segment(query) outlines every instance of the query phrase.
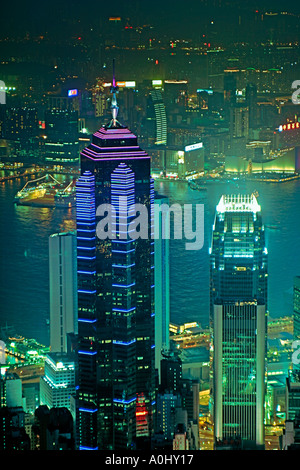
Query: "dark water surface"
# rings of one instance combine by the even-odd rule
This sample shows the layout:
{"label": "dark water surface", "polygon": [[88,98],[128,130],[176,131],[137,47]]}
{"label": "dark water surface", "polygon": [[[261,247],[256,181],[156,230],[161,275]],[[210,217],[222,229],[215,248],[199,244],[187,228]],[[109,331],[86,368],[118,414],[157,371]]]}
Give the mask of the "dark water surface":
{"label": "dark water surface", "polygon": [[[209,259],[208,254],[215,208],[222,194],[252,192],[257,189],[259,195],[258,200],[262,208],[263,221],[266,226],[266,241],[269,254],[269,309],[271,318],[291,314],[293,277],[300,274],[300,180],[281,184],[252,182],[244,183],[215,183],[208,185],[208,191],[192,191],[185,183],[165,182],[156,182],[156,191],[169,196],[171,203],[204,203],[205,221],[204,227],[205,237],[204,247],[197,251],[186,251],[185,240],[170,240],[171,261],[171,321],[177,323],[194,320],[199,322],[205,327],[208,323],[209,278]],[[26,179],[17,179],[0,184],[0,325],[13,325],[17,333],[34,338],[46,345],[50,344],[46,321],[49,317],[48,237],[53,233],[75,229],[75,209],[21,207],[14,204],[14,195],[24,186]]]}

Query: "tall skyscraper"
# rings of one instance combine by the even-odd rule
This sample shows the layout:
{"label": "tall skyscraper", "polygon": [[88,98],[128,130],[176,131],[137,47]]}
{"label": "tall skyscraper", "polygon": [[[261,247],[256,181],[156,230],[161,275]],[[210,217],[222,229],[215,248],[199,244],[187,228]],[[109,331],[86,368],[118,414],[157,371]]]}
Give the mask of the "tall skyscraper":
{"label": "tall skyscraper", "polygon": [[77,311],[78,307],[77,290],[77,253],[76,232],[54,233],[49,238],[49,280],[50,302],[50,342],[51,352],[67,352],[67,334],[77,334]]}
{"label": "tall skyscraper", "polygon": [[294,279],[293,298],[294,323],[294,339],[299,341],[300,337],[300,276],[296,276]]}
{"label": "tall skyscraper", "polygon": [[170,284],[169,261],[169,240],[170,236],[169,231],[170,214],[167,209],[169,201],[168,197],[155,194],[155,204],[159,205],[160,210],[155,212],[155,218],[154,220],[155,226],[158,230],[158,235],[155,239],[154,247],[155,255],[154,269],[155,277],[155,367],[159,372],[160,377],[160,363],[163,358],[162,352],[168,352],[170,347],[169,331],[170,317]]}
{"label": "tall skyscraper", "polygon": [[[155,378],[154,351],[154,241],[151,237],[153,226],[154,187],[150,174],[150,156],[139,147],[136,136],[127,128],[120,124],[117,119],[116,87],[114,78],[112,89],[112,120],[93,135],[91,144],[81,152],[81,175],[78,180],[76,201],[77,211],[78,306],[78,329],[79,339],[78,362],[79,442],[80,449],[122,449],[139,447],[139,443],[149,440],[152,434]],[[133,203],[143,204],[149,215],[146,230],[147,237],[134,239],[129,236],[129,227],[134,215],[132,208]],[[104,237],[99,231],[99,225],[105,218],[103,203],[114,206],[116,226],[111,236]]]}
{"label": "tall skyscraper", "polygon": [[233,139],[244,137],[248,138],[249,134],[249,110],[248,106],[235,105],[230,108],[230,120],[229,124],[230,138]]}
{"label": "tall skyscraper", "polygon": [[252,195],[238,195],[222,196],[217,206],[213,230],[211,253],[211,317],[213,352],[213,387],[214,409],[214,429],[216,442],[239,437],[245,447],[257,446],[261,449],[264,445],[264,409],[265,387],[266,329],[267,294],[267,252],[261,214],[261,208],[257,201],[256,196]]}
{"label": "tall skyscraper", "polygon": [[257,87],[256,85],[252,83],[248,83],[246,87],[246,95],[245,93],[246,105],[248,106],[249,110],[249,128],[252,129],[257,127],[258,125],[258,115],[257,94]]}
{"label": "tall skyscraper", "polygon": [[153,104],[155,116],[155,142],[154,140],[155,145],[167,145],[167,120],[166,111],[162,95],[160,90],[154,88],[150,94]]}

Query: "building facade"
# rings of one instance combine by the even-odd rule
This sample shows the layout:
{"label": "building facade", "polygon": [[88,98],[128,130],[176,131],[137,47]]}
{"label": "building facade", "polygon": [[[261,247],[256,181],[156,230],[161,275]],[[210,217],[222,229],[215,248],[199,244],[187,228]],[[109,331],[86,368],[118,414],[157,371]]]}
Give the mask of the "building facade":
{"label": "building facade", "polygon": [[[77,209],[78,308],[78,326],[79,340],[78,361],[79,449],[126,449],[137,448],[140,442],[148,441],[152,435],[155,385],[154,342],[154,242],[152,238],[154,193],[153,182],[150,176],[150,157],[138,145],[136,136],[127,128],[121,125],[116,119],[117,111],[114,88],[112,105],[113,119],[93,135],[92,143],[81,152],[81,176],[78,180],[76,201]],[[129,235],[133,214],[132,203],[142,204],[147,210],[149,216],[146,231],[148,237],[133,239]],[[105,208],[113,206],[115,213],[115,227],[110,236],[99,232],[99,228],[104,219]]]}
{"label": "building facade", "polygon": [[45,405],[49,408],[64,407],[70,410],[71,406],[71,396],[75,396],[75,358],[65,353],[50,353],[46,355],[45,366],[45,373],[40,382],[40,405]]}
{"label": "building facade", "polygon": [[77,292],[77,253],[76,232],[67,232],[54,234],[49,237],[49,280],[50,302],[50,344],[52,352],[67,352],[67,334],[77,334],[77,311],[78,307]]}
{"label": "building facade", "polygon": [[240,438],[246,445],[264,447],[264,408],[266,364],[266,323],[267,301],[267,255],[260,207],[255,196],[251,195],[238,195],[222,196],[216,209],[211,250],[211,322],[213,349],[213,385],[215,438],[218,443],[227,439]]}
{"label": "building facade", "polygon": [[294,337],[295,341],[300,339],[300,276],[296,276],[294,279],[293,298],[293,302],[294,322]]}

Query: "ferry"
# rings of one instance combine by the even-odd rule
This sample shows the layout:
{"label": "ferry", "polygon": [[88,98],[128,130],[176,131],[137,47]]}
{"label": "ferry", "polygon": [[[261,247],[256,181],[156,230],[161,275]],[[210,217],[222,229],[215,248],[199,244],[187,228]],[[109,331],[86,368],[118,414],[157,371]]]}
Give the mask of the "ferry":
{"label": "ferry", "polygon": [[189,187],[193,190],[197,190],[201,191],[202,190],[207,191],[207,187],[203,186],[199,186],[195,180],[191,180],[190,182],[189,180]]}
{"label": "ferry", "polygon": [[66,192],[65,190],[57,191],[55,195],[54,196],[55,206],[58,207],[65,208],[74,206],[76,199],[76,189],[74,186],[71,190]]}
{"label": "ferry", "polygon": [[44,196],[46,192],[46,188],[42,185],[40,185],[36,187],[25,188],[17,193],[15,197],[15,202],[18,202],[23,199],[34,199],[39,198]]}
{"label": "ferry", "polygon": [[35,180],[29,180],[21,190],[15,195],[15,203],[18,205],[23,205],[41,207],[60,207],[65,208],[72,207],[75,203],[76,179],[75,177],[67,186],[63,188],[63,183],[58,181],[48,173],[42,177]]}

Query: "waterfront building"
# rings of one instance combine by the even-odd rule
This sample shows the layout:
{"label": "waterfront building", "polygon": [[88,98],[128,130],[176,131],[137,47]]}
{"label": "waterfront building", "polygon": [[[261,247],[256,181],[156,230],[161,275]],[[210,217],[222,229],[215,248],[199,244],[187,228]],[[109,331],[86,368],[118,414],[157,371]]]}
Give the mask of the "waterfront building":
{"label": "waterfront building", "polygon": [[292,148],[285,151],[272,158],[266,158],[264,157],[259,159],[253,158],[248,158],[231,154],[225,156],[225,172],[229,174],[248,174],[257,175],[265,173],[268,177],[279,175],[286,177],[292,176],[299,172],[299,161],[296,149]]}
{"label": "waterfront building", "polygon": [[266,383],[266,323],[267,301],[267,252],[260,206],[257,201],[256,196],[252,195],[236,195],[222,196],[217,206],[213,229],[211,252],[211,321],[213,352],[213,389],[214,411],[214,431],[216,441],[238,438],[242,440],[245,446],[264,448],[264,407]]}
{"label": "waterfront building", "polygon": [[75,232],[66,232],[53,234],[49,238],[49,280],[50,302],[50,342],[51,352],[67,352],[68,347],[67,334],[77,334],[77,306],[78,302],[77,295],[77,244]]}
{"label": "waterfront building", "polygon": [[[93,134],[91,144],[81,152],[81,175],[78,180],[76,201],[77,213],[78,306],[78,330],[79,338],[78,361],[78,403],[79,449],[124,449],[138,448],[141,441],[148,442],[152,434],[155,391],[154,322],[154,242],[151,238],[153,222],[154,188],[150,173],[150,156],[139,147],[136,136],[116,119],[118,110],[116,99],[117,88],[114,79],[112,89],[112,120]],[[142,204],[147,210],[149,216],[147,226],[142,228],[146,231],[146,238],[133,239],[129,235],[129,227],[134,215],[131,208],[134,203]],[[115,228],[110,235],[98,230],[105,216],[103,204],[111,204],[115,209]]]}

